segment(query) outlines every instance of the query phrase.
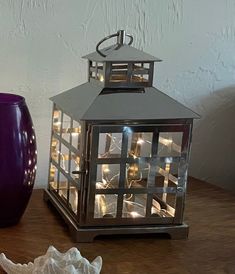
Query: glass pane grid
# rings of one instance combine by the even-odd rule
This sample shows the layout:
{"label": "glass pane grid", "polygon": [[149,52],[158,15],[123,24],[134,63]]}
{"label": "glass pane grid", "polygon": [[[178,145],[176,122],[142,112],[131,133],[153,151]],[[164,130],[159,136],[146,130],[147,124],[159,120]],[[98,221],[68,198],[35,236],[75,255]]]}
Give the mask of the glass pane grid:
{"label": "glass pane grid", "polygon": [[119,158],[121,157],[122,139],[122,133],[100,133],[99,135],[98,154],[98,158]]}
{"label": "glass pane grid", "polygon": [[53,118],[51,146],[51,163],[49,173],[49,189],[57,192],[58,197],[62,203],[66,204],[68,208],[72,213],[76,215],[78,214],[79,188],[79,180],[78,175],[70,174],[74,170],[79,170],[80,166],[80,160],[79,153],[80,141],[81,127],[80,123],[72,119],[67,115],[60,110],[59,111],[55,105],[53,112]]}
{"label": "glass pane grid", "polygon": [[[96,189],[99,189],[99,194],[95,194],[95,209],[94,218],[106,218],[104,217],[114,218],[118,216],[115,214],[121,210],[121,218],[127,218],[160,217],[162,218],[169,217],[174,217],[176,204],[176,193],[167,193],[167,190],[172,192],[172,187],[176,189],[178,182],[178,173],[182,142],[183,132],[160,132],[154,141],[153,132],[129,132],[126,143],[122,143],[123,141],[122,135],[126,131],[118,133],[99,133],[98,153],[99,163],[97,166]],[[146,194],[146,190],[151,187],[162,188],[162,193]],[[117,189],[117,194],[109,194],[100,192],[101,189],[107,189],[112,188]],[[118,163],[107,163],[106,160],[113,157],[117,159]],[[124,187],[120,181],[120,173],[124,173]],[[123,194],[123,187],[128,189],[128,193]],[[143,193],[139,192],[135,194],[135,189],[143,190]],[[150,176],[150,171],[154,174],[154,178]],[[121,194],[117,187],[122,188]],[[121,208],[118,200],[122,201]],[[133,193],[130,193],[129,189],[133,189]],[[154,145],[157,151],[154,154]],[[126,152],[125,156],[123,153],[123,148]],[[116,180],[112,181],[113,176]],[[178,156],[177,160],[173,159]]]}
{"label": "glass pane grid", "polygon": [[97,165],[96,187],[96,189],[101,189],[116,188],[116,190],[119,186],[120,167],[120,165],[118,164],[103,164],[101,165]]}
{"label": "glass pane grid", "polygon": [[60,134],[61,126],[62,112],[58,109],[55,107],[54,106],[53,113],[52,124],[52,128],[55,133]]}

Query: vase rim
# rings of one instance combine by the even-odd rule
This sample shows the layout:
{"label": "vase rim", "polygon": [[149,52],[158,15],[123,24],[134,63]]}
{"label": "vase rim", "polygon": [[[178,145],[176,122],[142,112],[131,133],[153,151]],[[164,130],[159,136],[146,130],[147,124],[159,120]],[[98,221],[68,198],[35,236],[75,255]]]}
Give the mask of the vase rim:
{"label": "vase rim", "polygon": [[25,102],[25,98],[21,96],[16,94],[6,93],[1,93],[0,91],[0,106],[1,104],[14,105],[18,105]]}

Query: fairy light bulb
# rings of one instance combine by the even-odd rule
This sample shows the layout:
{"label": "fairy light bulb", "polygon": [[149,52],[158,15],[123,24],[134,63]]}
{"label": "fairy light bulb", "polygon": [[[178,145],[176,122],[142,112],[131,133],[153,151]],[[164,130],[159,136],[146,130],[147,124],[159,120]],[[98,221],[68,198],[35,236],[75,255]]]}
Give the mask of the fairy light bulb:
{"label": "fairy light bulb", "polygon": [[100,75],[99,80],[102,82],[104,82],[104,76],[102,75]]}
{"label": "fairy light bulb", "polygon": [[130,214],[133,218],[140,217],[140,214],[138,212],[134,211],[130,212]]}
{"label": "fairy light bulb", "polygon": [[107,173],[106,174],[110,172],[109,166],[107,165],[103,165],[102,169],[103,173]]}
{"label": "fairy light bulb", "polygon": [[145,142],[142,138],[138,138],[137,143],[138,144],[140,145],[144,143]]}

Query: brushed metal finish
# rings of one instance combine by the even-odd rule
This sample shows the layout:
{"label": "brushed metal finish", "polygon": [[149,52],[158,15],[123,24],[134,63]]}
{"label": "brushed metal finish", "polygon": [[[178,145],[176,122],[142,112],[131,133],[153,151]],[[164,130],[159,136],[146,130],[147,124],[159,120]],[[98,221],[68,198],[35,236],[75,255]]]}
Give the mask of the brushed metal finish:
{"label": "brushed metal finish", "polygon": [[187,224],[175,225],[157,225],[159,226],[153,225],[136,226],[114,227],[97,227],[85,228],[87,227],[82,228],[74,222],[74,221],[64,208],[62,206],[48,190],[44,190],[44,196],[43,194],[44,201],[52,203],[57,210],[63,218],[69,228],[70,233],[74,241],[79,243],[86,242],[93,242],[95,237],[99,235],[113,235],[118,234],[116,235],[133,234],[169,234],[171,237],[171,239],[186,239],[188,236],[189,228]]}
{"label": "brushed metal finish", "polygon": [[135,92],[134,90],[128,93],[123,93],[119,92],[107,94],[102,94],[103,88],[90,83],[86,83],[50,98],[56,105],[75,120],[105,121],[106,120],[111,121],[120,120],[118,121],[134,120],[138,122],[141,120],[155,120],[168,119],[173,120],[180,119],[199,118],[199,115],[189,109],[165,94],[153,87],[146,87],[144,93]]}
{"label": "brushed metal finish", "polygon": [[128,34],[123,30],[119,30],[118,32],[110,35],[104,38],[100,41],[98,42],[96,46],[96,50],[102,57],[106,57],[107,55],[102,52],[99,48],[100,45],[107,40],[114,37],[117,37],[117,43],[116,48],[113,49],[116,50],[121,46],[125,44],[125,39],[127,35],[130,39],[128,45],[131,45],[133,41],[133,37],[129,34]]}

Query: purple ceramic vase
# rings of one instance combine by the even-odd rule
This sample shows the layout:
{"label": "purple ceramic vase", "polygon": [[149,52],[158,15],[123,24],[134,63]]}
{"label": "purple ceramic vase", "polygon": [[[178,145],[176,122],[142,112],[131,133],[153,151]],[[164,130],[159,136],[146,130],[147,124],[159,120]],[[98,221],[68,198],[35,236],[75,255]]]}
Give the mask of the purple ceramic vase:
{"label": "purple ceramic vase", "polygon": [[17,224],[25,210],[32,192],[36,173],[36,167],[37,155],[35,134],[30,114],[24,98],[17,95],[5,93],[0,93],[0,227],[1,227]]}

